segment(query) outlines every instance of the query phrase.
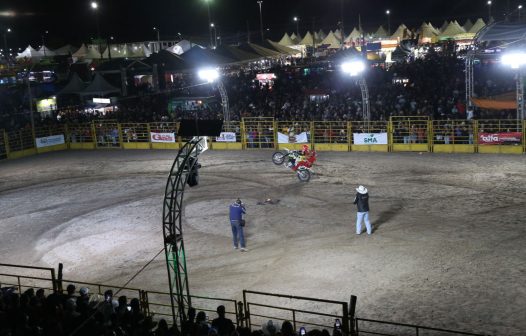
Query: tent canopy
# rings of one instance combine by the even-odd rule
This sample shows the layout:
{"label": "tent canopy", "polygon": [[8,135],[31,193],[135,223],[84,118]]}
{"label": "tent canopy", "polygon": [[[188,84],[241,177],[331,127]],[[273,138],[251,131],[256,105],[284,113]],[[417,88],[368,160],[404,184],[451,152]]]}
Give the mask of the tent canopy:
{"label": "tent canopy", "polygon": [[214,50],[213,53],[223,57],[235,60],[237,62],[245,62],[254,61],[263,57],[252,52],[245,51],[233,46],[225,45],[221,45]]}
{"label": "tent canopy", "polygon": [[103,78],[101,74],[97,73],[92,81],[81,93],[82,96],[103,96],[107,95],[111,93],[118,93],[121,91],[110,84]]}
{"label": "tent canopy", "polygon": [[517,41],[522,39],[526,39],[526,24],[508,23],[495,23],[487,28],[486,30],[482,31],[477,39],[478,42],[503,41]]}
{"label": "tent canopy", "polygon": [[59,91],[57,95],[76,94],[80,94],[87,86],[87,84],[83,82],[76,72],[73,72],[69,81],[67,85],[60,91]]}
{"label": "tent canopy", "polygon": [[280,44],[267,39],[260,45],[268,49],[274,50],[284,55],[295,55],[299,53],[298,50],[294,49],[281,45]]}
{"label": "tent canopy", "polygon": [[262,46],[252,43],[244,43],[236,47],[240,50],[245,52],[252,53],[257,55],[261,58],[262,57],[277,57],[281,55],[281,53],[271,49],[266,48]]}
{"label": "tent canopy", "polygon": [[383,26],[380,26],[377,30],[374,35],[377,38],[386,38],[388,37],[388,33],[384,28]]}
{"label": "tent canopy", "polygon": [[290,46],[295,44],[293,40],[291,38],[287,33],[285,33],[281,40],[278,43],[281,45],[286,46]]}
{"label": "tent canopy", "polygon": [[337,38],[332,31],[330,31],[326,38],[321,42],[321,45],[326,45],[331,49],[337,49],[341,48],[341,41],[337,39]]}
{"label": "tent canopy", "polygon": [[407,34],[407,30],[408,30],[406,25],[402,23],[391,37],[393,39],[403,39],[405,38]]}
{"label": "tent canopy", "polygon": [[190,64],[192,68],[205,67],[211,67],[228,64],[234,63],[238,62],[234,59],[229,58],[219,55],[215,54],[210,51],[197,46],[195,46],[185,53],[180,56],[186,63]]}
{"label": "tent canopy", "polygon": [[299,44],[302,45],[309,46],[313,46],[315,42],[313,35],[308,31],[307,32],[302,40]]}
{"label": "tent canopy", "polygon": [[473,22],[469,19],[467,19],[467,20],[463,26],[464,30],[467,32],[469,32],[473,26]]}
{"label": "tent canopy", "polygon": [[192,67],[179,56],[167,50],[162,50],[157,53],[154,53],[144,60],[144,63],[151,65],[157,64],[158,66],[163,68],[165,72],[166,71],[176,72],[186,70]]}
{"label": "tent canopy", "polygon": [[25,50],[18,54],[16,58],[29,58],[42,57],[40,53],[30,45],[28,45]]}
{"label": "tent canopy", "polygon": [[183,40],[172,46],[165,49],[168,50],[168,51],[177,55],[180,55],[186,52],[192,48],[193,47],[198,45],[187,40]]}

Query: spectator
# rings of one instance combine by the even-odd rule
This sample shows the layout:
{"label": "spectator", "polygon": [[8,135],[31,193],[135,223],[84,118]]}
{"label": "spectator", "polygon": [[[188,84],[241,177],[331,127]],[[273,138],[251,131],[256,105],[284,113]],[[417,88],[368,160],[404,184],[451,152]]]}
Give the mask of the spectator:
{"label": "spectator", "polygon": [[217,311],[218,317],[212,321],[212,327],[216,329],[219,336],[229,336],[234,332],[235,328],[233,322],[225,317],[226,312],[224,307],[225,306],[221,305],[217,307]]}

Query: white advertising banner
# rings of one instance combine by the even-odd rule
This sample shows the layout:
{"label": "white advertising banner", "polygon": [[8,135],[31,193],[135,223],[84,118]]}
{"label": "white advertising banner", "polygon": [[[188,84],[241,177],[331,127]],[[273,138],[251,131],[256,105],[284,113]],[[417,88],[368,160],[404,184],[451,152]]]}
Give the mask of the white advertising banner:
{"label": "white advertising banner", "polygon": [[176,137],[175,133],[164,133],[150,132],[151,142],[158,143],[175,143],[176,141]]}
{"label": "white advertising banner", "polygon": [[236,142],[236,134],[233,132],[221,132],[219,137],[216,137],[216,142]]}
{"label": "white advertising banner", "polygon": [[56,135],[45,137],[36,138],[36,147],[39,148],[47,147],[57,145],[64,144],[65,142],[63,133],[59,135]]}
{"label": "white advertising banner", "polygon": [[388,143],[388,134],[386,133],[354,133],[353,135],[354,139],[353,143],[356,145],[387,145]]}
{"label": "white advertising banner", "polygon": [[282,133],[278,133],[278,143],[284,144],[289,143],[308,143],[308,136],[306,132],[294,135],[289,135]]}

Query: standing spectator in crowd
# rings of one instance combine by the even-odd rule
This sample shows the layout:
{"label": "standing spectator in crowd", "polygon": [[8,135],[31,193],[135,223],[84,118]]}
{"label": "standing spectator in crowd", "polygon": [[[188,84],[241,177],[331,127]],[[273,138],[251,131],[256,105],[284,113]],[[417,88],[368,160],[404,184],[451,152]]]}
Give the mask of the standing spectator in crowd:
{"label": "standing spectator in crowd", "polygon": [[246,214],[246,210],[244,205],[240,199],[238,198],[235,202],[230,205],[230,219],[233,237],[233,241],[234,249],[238,249],[239,245],[240,245],[242,253],[247,251],[245,243],[244,232],[244,225],[243,214]]}
{"label": "standing spectator in crowd", "polygon": [[216,329],[218,333],[219,336],[230,336],[235,330],[235,328],[233,322],[225,317],[226,312],[224,307],[225,306],[221,305],[217,307],[217,311],[218,317],[212,321],[212,327]]}
{"label": "standing spectator in crowd", "polygon": [[357,206],[356,234],[359,235],[362,233],[362,221],[364,221],[367,229],[367,232],[370,236],[372,233],[372,228],[369,219],[369,206],[368,199],[369,201],[368,189],[361,185],[356,189],[357,193],[354,202]]}

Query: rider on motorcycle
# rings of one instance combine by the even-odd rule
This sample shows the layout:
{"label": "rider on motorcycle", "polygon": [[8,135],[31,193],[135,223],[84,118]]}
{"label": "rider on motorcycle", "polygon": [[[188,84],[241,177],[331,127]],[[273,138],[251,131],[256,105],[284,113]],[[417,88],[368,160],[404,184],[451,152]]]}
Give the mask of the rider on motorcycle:
{"label": "rider on motorcycle", "polygon": [[[304,166],[309,168],[313,166],[312,165],[316,160],[316,152],[312,150],[312,152],[309,147],[306,143],[299,152],[298,150],[298,158],[294,160],[293,164],[291,167],[293,171],[296,171],[299,167]],[[291,161],[292,163],[292,158]]]}

